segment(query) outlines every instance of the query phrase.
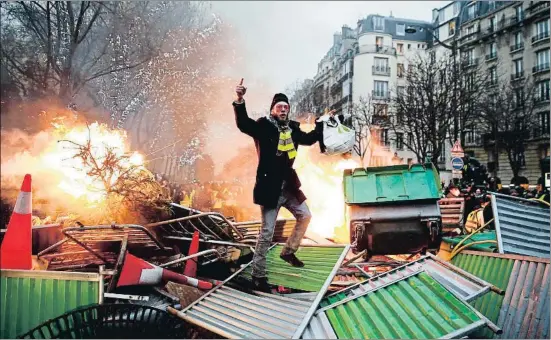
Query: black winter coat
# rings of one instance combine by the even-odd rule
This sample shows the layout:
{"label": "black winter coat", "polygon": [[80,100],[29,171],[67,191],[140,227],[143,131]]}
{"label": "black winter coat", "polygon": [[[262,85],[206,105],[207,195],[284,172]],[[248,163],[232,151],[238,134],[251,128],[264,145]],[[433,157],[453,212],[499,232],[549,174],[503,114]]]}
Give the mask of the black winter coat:
{"label": "black winter coat", "polygon": [[[254,203],[268,208],[272,208],[276,207],[280,196],[283,182],[285,180],[287,189],[295,194],[301,204],[306,198],[305,194],[300,190],[301,184],[296,171],[292,169],[292,164],[285,165],[277,158],[286,156],[276,156],[279,139],[279,131],[266,117],[262,117],[255,121],[248,116],[246,109],[245,103],[240,104],[233,102],[236,124],[240,131],[254,138],[256,148],[259,161],[256,176],[256,181],[253,193]],[[322,135],[322,124],[317,123],[315,130],[308,133],[302,132],[297,121],[290,121],[289,126],[292,130],[291,137],[297,150],[299,145],[312,145],[319,141]],[[290,169],[282,169],[283,166],[291,167]]]}

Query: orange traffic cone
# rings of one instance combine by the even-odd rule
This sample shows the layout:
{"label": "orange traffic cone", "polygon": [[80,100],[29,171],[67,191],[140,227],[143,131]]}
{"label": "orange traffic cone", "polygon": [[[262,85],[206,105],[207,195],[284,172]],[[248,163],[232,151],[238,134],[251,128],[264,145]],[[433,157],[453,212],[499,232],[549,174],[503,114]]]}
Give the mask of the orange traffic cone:
{"label": "orange traffic cone", "polygon": [[176,283],[189,285],[204,290],[209,290],[213,287],[212,283],[199,280],[179,274],[152,264],[146,261],[134,256],[129,253],[126,253],[125,261],[116,287],[132,285],[157,285],[165,281],[171,281]]}
{"label": "orange traffic cone", "polygon": [[0,268],[5,269],[21,269],[28,270],[32,269],[32,222],[31,224],[32,211],[31,174],[26,174],[23,181],[13,212],[8,225],[7,230],[0,249]]}
{"label": "orange traffic cone", "polygon": [[[197,258],[192,258],[188,260],[187,259],[184,270],[184,275],[191,277],[196,277],[197,271]],[[199,249],[199,232],[195,231],[193,235],[192,239],[188,253],[188,257],[197,253]]]}

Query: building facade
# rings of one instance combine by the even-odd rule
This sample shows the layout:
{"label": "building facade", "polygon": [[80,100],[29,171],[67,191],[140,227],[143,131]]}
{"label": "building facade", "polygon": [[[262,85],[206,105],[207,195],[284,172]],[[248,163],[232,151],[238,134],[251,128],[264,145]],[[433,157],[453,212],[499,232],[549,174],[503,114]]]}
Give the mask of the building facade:
{"label": "building facade", "polygon": [[[523,86],[525,79],[535,86],[534,93],[528,100],[534,100],[533,110],[536,121],[529,126],[533,127],[528,131],[521,160],[521,169],[519,175],[528,179],[531,184],[535,184],[541,175],[540,161],[549,155],[550,64],[549,31],[550,22],[549,1],[493,1],[481,2],[465,2],[466,9],[461,12],[461,31],[458,43],[461,53],[471,62],[482,65],[482,69],[489,74],[488,89],[508,81],[513,86]],[[513,175],[507,155],[503,150],[496,150],[492,134],[478,128],[474,123],[472,129],[464,131],[464,147],[466,152],[487,166],[489,172],[501,178],[503,184],[508,184]]]}
{"label": "building facade", "polygon": [[[416,160],[413,153],[405,149],[400,137],[388,129],[376,124],[375,119],[385,118],[389,120],[393,110],[389,104],[392,94],[398,91],[400,86],[405,85],[405,77],[408,67],[408,62],[417,55],[426,53],[431,46],[431,24],[427,22],[374,15],[370,15],[358,22],[355,30],[344,25],[340,33],[334,35],[333,45],[318,65],[318,71],[314,79],[313,102],[317,112],[322,113],[325,108],[333,109],[347,117],[352,114],[353,106],[363,101],[377,107],[377,114],[371,127],[371,132],[379,144],[383,154],[396,154],[402,161]],[[406,28],[413,25],[419,28],[415,34],[406,34]]]}

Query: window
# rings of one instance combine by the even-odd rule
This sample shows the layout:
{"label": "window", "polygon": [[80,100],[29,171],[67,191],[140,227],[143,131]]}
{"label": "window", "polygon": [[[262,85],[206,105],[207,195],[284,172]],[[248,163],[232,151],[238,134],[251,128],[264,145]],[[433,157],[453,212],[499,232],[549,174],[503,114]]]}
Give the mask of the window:
{"label": "window", "polygon": [[380,31],[384,31],[384,18],[379,16],[374,16],[373,19],[373,24],[374,30]]}
{"label": "window", "polygon": [[468,15],[467,20],[473,19],[475,17],[476,11],[476,4],[471,4],[467,9],[467,11]]}
{"label": "window", "polygon": [[460,2],[456,1],[455,3],[454,1],[453,10],[453,14],[454,16],[459,14],[461,6]]}
{"label": "window", "polygon": [[396,149],[399,150],[403,150],[404,145],[403,144],[403,133],[396,133]]}
{"label": "window", "polygon": [[386,68],[388,68],[389,61],[388,58],[381,58],[375,57],[374,60],[374,64],[377,69],[382,70],[386,70]]}
{"label": "window", "polygon": [[420,49],[420,44],[417,44],[417,48]]}
{"label": "window", "polygon": [[397,75],[400,79],[401,78],[404,76],[404,64],[402,63],[398,63],[397,66]]}
{"label": "window", "polygon": [[545,35],[549,33],[549,19],[548,19],[536,23],[536,36]]}
{"label": "window", "polygon": [[398,53],[403,53],[403,43],[398,43],[397,45],[397,49]]}
{"label": "window", "polygon": [[494,16],[489,19],[489,23],[488,28],[489,26],[489,31],[492,32],[496,30],[497,28],[497,18],[498,17]]}
{"label": "window", "polygon": [[405,36],[405,24],[396,24],[396,35],[401,36]]}
{"label": "window", "polygon": [[536,66],[540,67],[541,66],[549,65],[550,59],[550,51],[549,49],[546,49],[536,52]]}
{"label": "window", "polygon": [[475,32],[475,28],[474,25],[470,25],[472,26],[467,27],[466,32],[467,35],[471,34]]}
{"label": "window", "polygon": [[374,115],[381,116],[387,116],[388,112],[388,105],[386,104],[374,104]]}
{"label": "window", "polygon": [[523,59],[521,58],[513,61],[513,72],[515,76],[519,76],[522,74],[523,70]]}
{"label": "window", "polygon": [[518,5],[520,6],[515,7],[515,10],[517,21],[520,20],[522,20],[524,16],[523,12],[523,8],[522,5]]}
{"label": "window", "polygon": [[490,84],[495,85],[497,84],[497,68],[495,67],[491,67],[490,69],[489,67]]}
{"label": "window", "polygon": [[383,45],[383,37],[379,36],[376,36],[376,44],[378,47],[382,47]]}
{"label": "window", "polygon": [[445,9],[444,9],[440,11],[439,16],[439,22],[443,22],[446,21]]}
{"label": "window", "polygon": [[407,44],[409,45],[407,47],[409,51],[411,48],[411,44]]}
{"label": "window", "polygon": [[471,49],[464,52],[464,60],[465,58],[468,64],[472,64],[474,60],[474,49]]}
{"label": "window", "polygon": [[513,97],[513,107],[516,108],[520,108],[524,106],[524,92],[523,88],[518,88],[514,90]]}
{"label": "window", "polygon": [[380,141],[381,145],[388,146],[390,146],[390,143],[388,137],[388,129],[381,129],[380,132]]}
{"label": "window", "polygon": [[397,86],[397,95],[400,96],[404,95],[405,93],[405,87],[403,86]]}
{"label": "window", "polygon": [[494,1],[488,1],[488,6],[489,10],[492,10],[496,8],[496,2]]}
{"label": "window", "polygon": [[549,116],[549,112],[541,112],[540,114],[539,112],[540,120],[540,125],[541,131],[539,135],[545,135],[549,134],[550,127]]}
{"label": "window", "polygon": [[386,81],[374,81],[374,92],[375,96],[380,97],[385,97],[387,96],[388,88],[388,82]]}
{"label": "window", "polygon": [[488,54],[491,56],[495,56],[497,55],[497,51],[496,42],[493,42],[488,45]]}
{"label": "window", "polygon": [[476,143],[475,131],[467,130],[469,131],[465,131],[465,135],[464,136],[465,140],[465,144],[470,145],[472,145]]}
{"label": "window", "polygon": [[536,98],[539,100],[544,101],[542,100],[548,101],[550,98],[550,80],[548,79],[537,83],[536,92]]}
{"label": "window", "polygon": [[[414,137],[412,133],[408,133],[408,144],[410,147],[414,145]],[[409,163],[409,160],[408,161]]]}
{"label": "window", "polygon": [[455,33],[455,20],[454,22],[453,20],[448,23],[448,36],[453,36]]}
{"label": "window", "polygon": [[523,40],[523,36],[522,31],[519,31],[514,34],[513,40],[513,44],[516,48],[520,48],[520,44],[521,45]]}

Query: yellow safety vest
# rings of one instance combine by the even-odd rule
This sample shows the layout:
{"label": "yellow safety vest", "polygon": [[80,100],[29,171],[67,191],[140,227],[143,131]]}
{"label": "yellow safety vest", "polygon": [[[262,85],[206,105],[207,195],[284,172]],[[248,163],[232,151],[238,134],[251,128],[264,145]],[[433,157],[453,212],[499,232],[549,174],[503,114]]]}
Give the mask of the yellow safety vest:
{"label": "yellow safety vest", "polygon": [[483,209],[478,209],[473,211],[468,215],[467,220],[465,224],[465,229],[467,233],[471,233],[473,232],[481,226],[483,225]]}
{"label": "yellow safety vest", "polygon": [[191,199],[190,195],[184,195],[184,200],[181,201],[180,204],[181,205],[185,207],[190,208],[191,206]]}

